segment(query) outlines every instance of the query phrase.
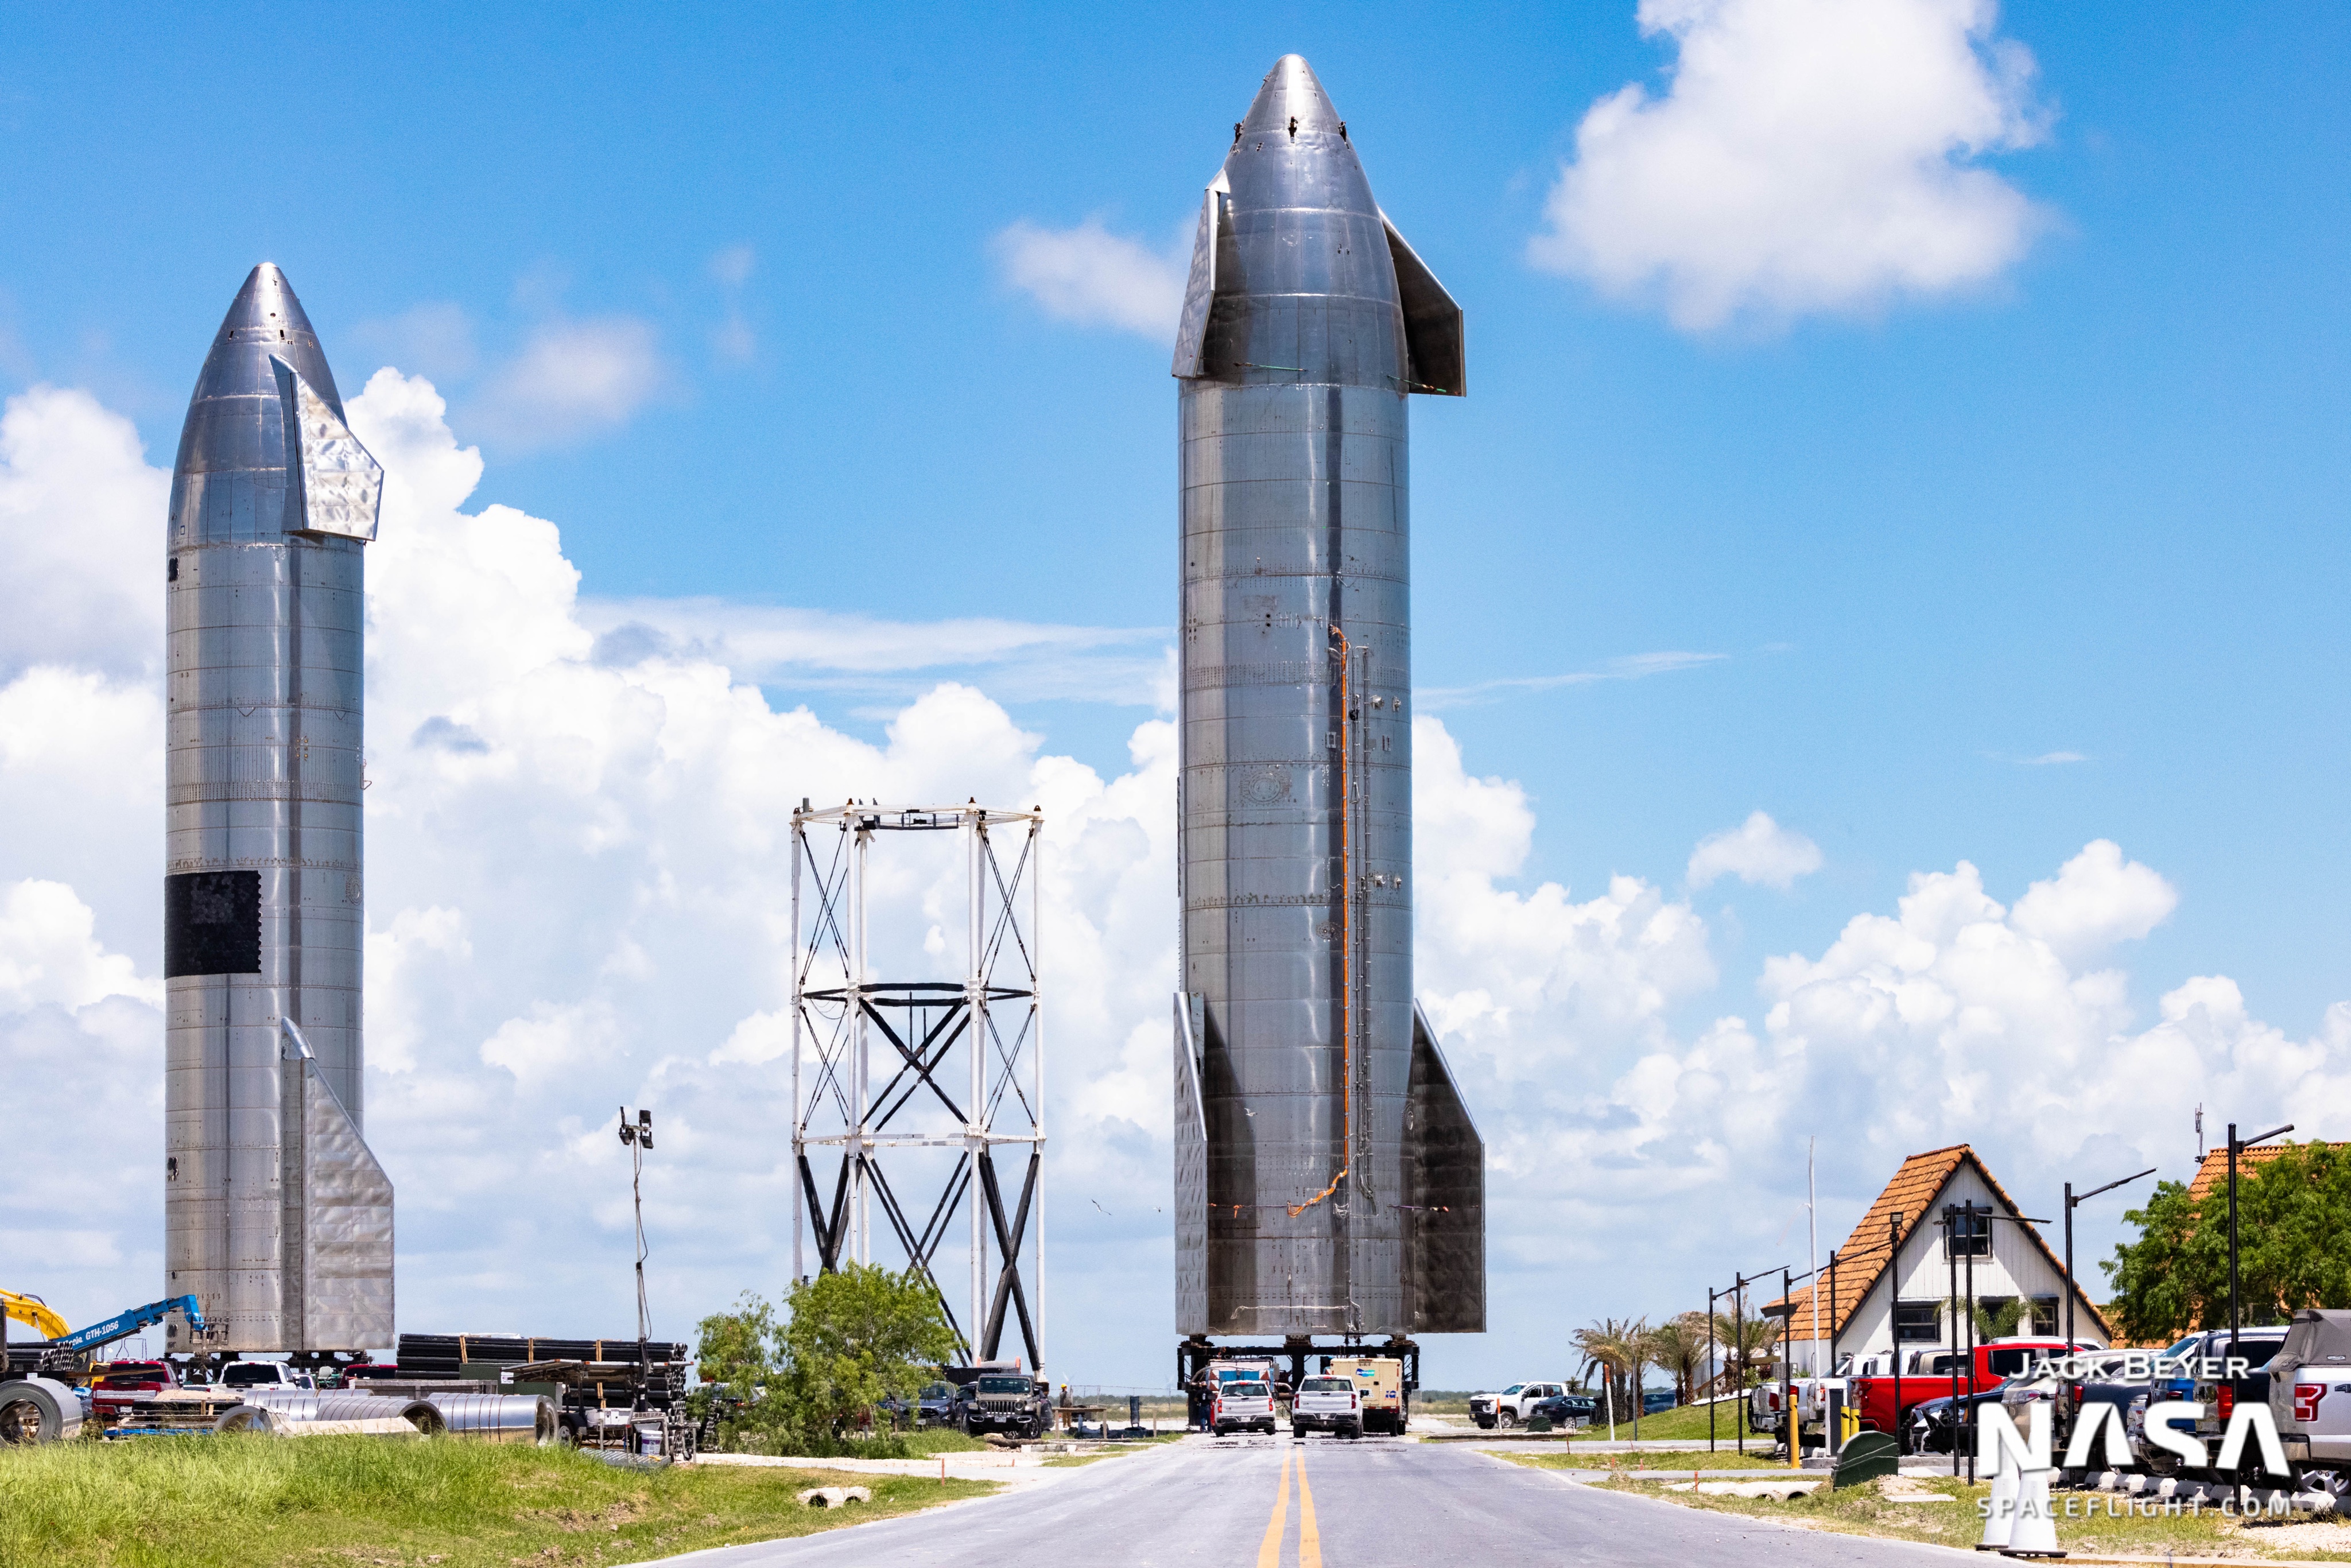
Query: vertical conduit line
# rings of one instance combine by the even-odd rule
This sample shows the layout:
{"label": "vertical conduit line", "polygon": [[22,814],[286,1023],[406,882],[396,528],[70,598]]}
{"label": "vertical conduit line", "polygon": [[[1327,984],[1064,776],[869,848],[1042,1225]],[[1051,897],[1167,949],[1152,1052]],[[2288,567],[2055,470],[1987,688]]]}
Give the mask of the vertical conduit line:
{"label": "vertical conduit line", "polygon": [[1353,849],[1349,830],[1356,796],[1353,751],[1354,731],[1349,664],[1351,648],[1343,630],[1333,622],[1329,634],[1338,642],[1340,675],[1338,771],[1340,792],[1338,806],[1340,862],[1339,898],[1343,962],[1340,1014],[1343,1069],[1342,1166],[1328,1186],[1308,1200],[1287,1208],[1292,1218],[1331,1197],[1348,1175],[1354,1146],[1353,1082],[1355,946]]}

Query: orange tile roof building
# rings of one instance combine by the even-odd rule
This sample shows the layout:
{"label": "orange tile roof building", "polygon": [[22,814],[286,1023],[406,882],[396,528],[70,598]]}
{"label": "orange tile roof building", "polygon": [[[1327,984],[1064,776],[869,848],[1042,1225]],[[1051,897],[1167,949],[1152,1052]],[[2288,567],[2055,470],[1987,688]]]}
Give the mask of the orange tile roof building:
{"label": "orange tile roof building", "polygon": [[[2020,1223],[2022,1212],[1968,1145],[1960,1144],[1907,1157],[1835,1254],[1834,1275],[1824,1257],[1817,1293],[1811,1284],[1763,1308],[1770,1316],[1786,1315],[1788,1349],[1800,1374],[1812,1374],[1850,1355],[1857,1361],[1893,1354],[1908,1355],[1964,1341],[1966,1328],[1951,1307],[1952,1264],[1959,1264],[1964,1299],[1967,1265],[1972,1260],[1975,1299],[1980,1307],[1997,1307],[2023,1297],[2031,1307],[2016,1331],[2021,1334],[2062,1334],[2066,1276],[2062,1263],[2033,1225]],[[2075,1335],[2085,1344],[2105,1346],[2112,1335],[2096,1305],[2075,1289]],[[1944,1208],[1971,1203],[1991,1208],[1996,1218],[1978,1222],[1983,1232],[1947,1239],[1941,1220]]]}

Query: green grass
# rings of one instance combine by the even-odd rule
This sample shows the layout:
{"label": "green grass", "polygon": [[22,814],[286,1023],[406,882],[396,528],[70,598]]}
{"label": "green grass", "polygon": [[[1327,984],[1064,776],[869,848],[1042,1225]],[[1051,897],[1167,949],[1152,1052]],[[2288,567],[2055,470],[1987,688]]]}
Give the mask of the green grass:
{"label": "green grass", "polygon": [[[2208,1509],[2200,1517],[2183,1511],[2179,1517],[2108,1516],[2105,1495],[2056,1493],[2058,1545],[2075,1557],[2175,1554],[2181,1558],[2232,1556],[2240,1562],[2265,1558],[2351,1562],[2334,1524],[2236,1522]],[[1887,1501],[1876,1484],[1834,1490],[1825,1485],[1808,1496],[1785,1502],[1664,1491],[1663,1483],[1619,1482],[1614,1484],[1698,1509],[1766,1517],[1835,1531],[1904,1539],[1954,1547],[1970,1547],[1980,1538],[1982,1524],[1975,1503],[1989,1495],[1989,1485],[1968,1486],[1947,1477],[1917,1479],[1920,1486],[1959,1499],[1949,1505]],[[2095,1507],[2095,1517],[2064,1517],[2069,1497],[2079,1515]]]}
{"label": "green grass", "polygon": [[881,1458],[925,1458],[939,1454],[986,1451],[989,1445],[951,1427],[942,1427],[863,1437],[852,1437],[819,1451],[775,1433],[722,1425],[716,1451],[781,1457]]}
{"label": "green grass", "polygon": [[[0,1451],[0,1563],[63,1568],[358,1568],[358,1564],[475,1568],[628,1563],[708,1547],[797,1536],[994,1490],[994,1484],[781,1469],[683,1466],[651,1471],[620,1470],[569,1450],[429,1439],[223,1437],[70,1443]],[[842,1511],[809,1510],[796,1502],[797,1492],[817,1485],[869,1485],[873,1502]]]}
{"label": "green grass", "polygon": [[[1689,1406],[1643,1416],[1638,1436],[1642,1441],[1705,1439],[1708,1436],[1708,1406]],[[1726,1401],[1714,1406],[1717,1435],[1721,1442],[1735,1441],[1744,1423],[1745,1401]],[[1583,1440],[1607,1440],[1608,1427],[1604,1416],[1589,1424],[1578,1437]],[[1630,1440],[1635,1437],[1630,1420],[1620,1418],[1615,1425],[1616,1440]],[[1751,1443],[1758,1438],[1769,1443],[1771,1437],[1749,1428],[1747,1434]]]}
{"label": "green grass", "polygon": [[1691,1451],[1616,1453],[1565,1452],[1512,1453],[1496,1456],[1530,1468],[1556,1469],[1597,1470],[1670,1469],[1674,1470],[1724,1469],[1786,1471],[1785,1462],[1775,1463],[1752,1452],[1743,1456],[1731,1449],[1711,1452],[1702,1448]]}

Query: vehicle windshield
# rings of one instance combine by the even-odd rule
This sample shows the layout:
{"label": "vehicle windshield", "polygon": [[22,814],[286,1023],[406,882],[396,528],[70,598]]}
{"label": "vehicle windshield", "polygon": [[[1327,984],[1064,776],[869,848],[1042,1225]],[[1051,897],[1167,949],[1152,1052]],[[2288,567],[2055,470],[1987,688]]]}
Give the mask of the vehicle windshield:
{"label": "vehicle windshield", "polygon": [[1522,1384],[1512,1384],[1502,1391],[1504,1397],[1518,1395],[1525,1389],[1526,1385]]}
{"label": "vehicle windshield", "polygon": [[234,1364],[225,1368],[222,1382],[227,1387],[247,1387],[278,1384],[281,1369],[273,1364]]}
{"label": "vehicle windshield", "polygon": [[1229,1399],[1255,1399],[1270,1397],[1267,1386],[1262,1381],[1236,1381],[1226,1385],[1223,1396]]}
{"label": "vehicle windshield", "polygon": [[924,1385],[918,1397],[925,1399],[943,1399],[951,1398],[955,1391],[952,1385],[943,1382],[935,1382]]}
{"label": "vehicle windshield", "polygon": [[1024,1377],[993,1376],[981,1378],[977,1385],[981,1395],[1026,1395],[1033,1390],[1031,1381]]}
{"label": "vehicle windshield", "polygon": [[2189,1356],[2196,1352],[2204,1336],[2200,1333],[2189,1334],[2162,1354],[2167,1359],[2177,1360]]}
{"label": "vehicle windshield", "polygon": [[1302,1384],[1302,1391],[1310,1393],[1331,1393],[1348,1392],[1350,1385],[1346,1379],[1337,1377],[1310,1377]]}

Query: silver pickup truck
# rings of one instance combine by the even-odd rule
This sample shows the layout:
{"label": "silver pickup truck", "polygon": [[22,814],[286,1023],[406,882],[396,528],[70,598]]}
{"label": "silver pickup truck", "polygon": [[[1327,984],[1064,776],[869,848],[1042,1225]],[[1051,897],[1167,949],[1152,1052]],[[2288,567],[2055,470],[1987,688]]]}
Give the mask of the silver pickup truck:
{"label": "silver pickup truck", "polygon": [[2351,1311],[2307,1309],[2294,1315],[2283,1349],[2269,1364],[2269,1404],[2286,1458],[2294,1470],[2298,1488],[2331,1493],[2341,1506],[2351,1503]]}

